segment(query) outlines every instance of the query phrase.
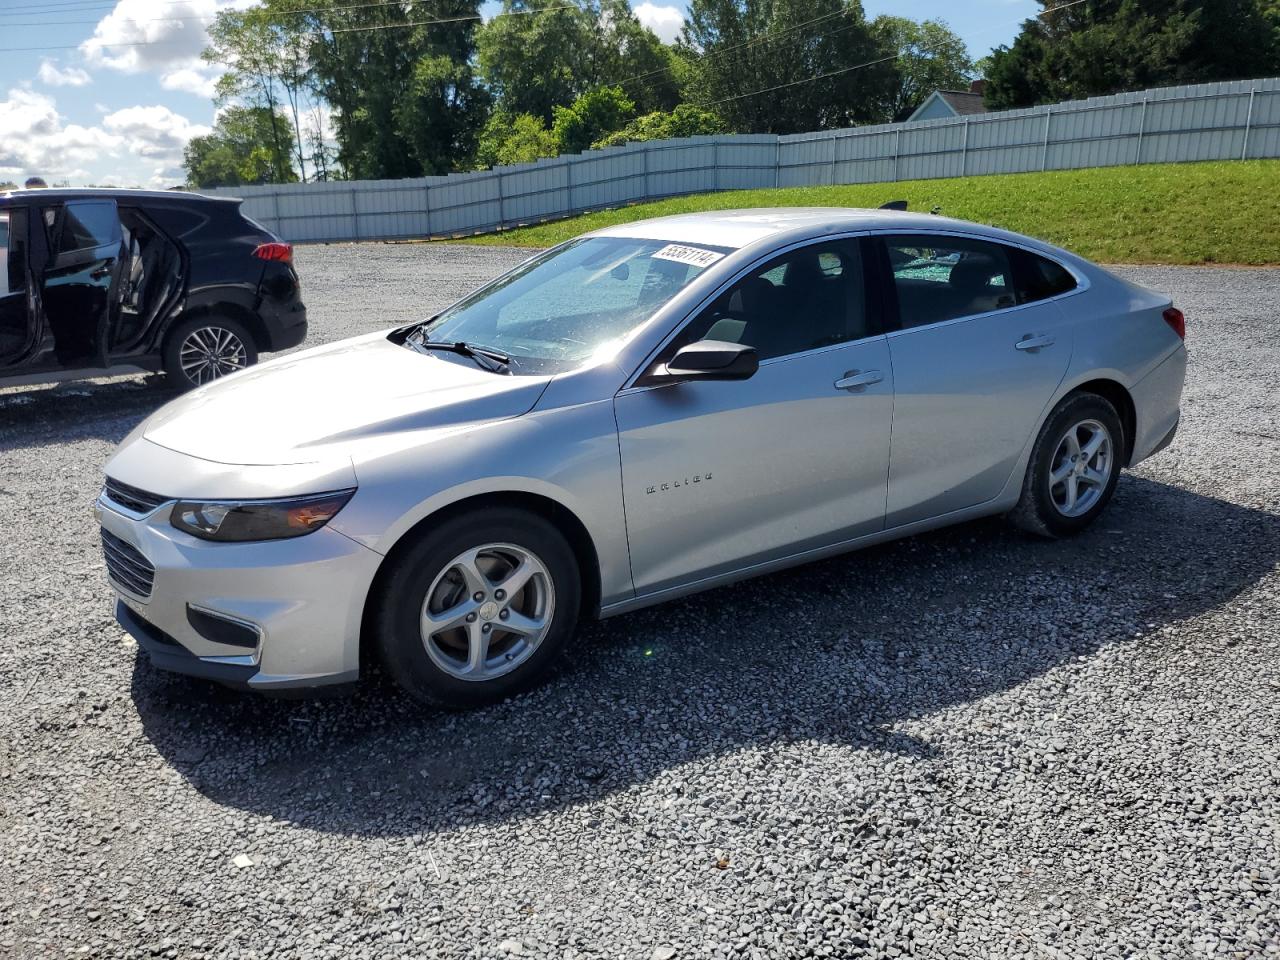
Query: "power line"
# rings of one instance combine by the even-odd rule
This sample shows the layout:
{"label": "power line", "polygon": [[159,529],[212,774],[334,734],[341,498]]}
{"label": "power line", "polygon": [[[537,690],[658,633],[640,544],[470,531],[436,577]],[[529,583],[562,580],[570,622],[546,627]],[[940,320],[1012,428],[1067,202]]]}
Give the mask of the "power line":
{"label": "power line", "polygon": [[[899,53],[893,55],[808,77],[741,94],[726,97],[703,104],[703,106],[712,107],[721,104],[776,91],[878,65],[898,59]],[[1041,12],[1036,17],[1043,17],[1064,9],[1088,2],[1088,0],[1071,0]],[[926,46],[919,49],[929,50],[942,46],[941,42],[932,46]],[[1002,24],[988,28],[988,32],[999,28]]]}
{"label": "power line", "polygon": [[[385,7],[398,7],[402,9],[406,6],[406,0],[372,0],[372,2],[322,8],[306,8],[287,10],[274,10],[272,14],[289,15],[326,14],[352,10]],[[141,18],[129,17],[124,18],[125,22],[134,23],[197,21],[211,21],[220,13],[236,9],[228,6],[216,10],[210,15],[203,15]],[[102,22],[107,16],[103,16],[93,20],[34,21],[6,23],[2,26],[49,26],[95,24]],[[167,5],[175,5],[181,3],[190,3],[190,0],[172,0]],[[27,8],[32,12],[47,9],[47,6]],[[54,10],[53,13],[77,13],[82,11],[66,11]],[[110,4],[104,8],[114,11],[116,4]],[[4,11],[0,11],[0,16],[10,15]],[[238,12],[261,8],[247,8]]]}
{"label": "power line", "polygon": [[[410,22],[337,28],[328,29],[328,33],[346,33],[396,29],[471,21],[485,21],[485,16],[477,14],[450,18],[441,18]],[[562,10],[583,10],[582,6],[576,2],[557,5],[548,5],[535,9],[503,11],[496,14],[491,19],[508,16],[529,15]],[[91,41],[92,37],[78,44],[22,47],[0,47],[0,52],[35,52],[76,49]],[[100,48],[186,45],[186,40],[171,41],[139,41],[96,44]],[[399,0],[393,0],[393,3],[383,2],[340,8],[316,9],[308,11],[290,11],[296,13],[308,12],[327,13],[339,9],[355,9],[366,6],[388,6]],[[156,18],[161,20],[190,18]],[[152,21],[130,21],[126,22],[150,22]],[[318,31],[323,34],[325,29]]]}

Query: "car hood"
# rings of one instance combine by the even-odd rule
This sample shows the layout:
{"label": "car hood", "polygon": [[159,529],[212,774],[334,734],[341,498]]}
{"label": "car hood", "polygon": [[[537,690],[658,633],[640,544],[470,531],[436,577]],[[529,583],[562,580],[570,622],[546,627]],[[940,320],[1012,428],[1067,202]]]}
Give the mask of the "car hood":
{"label": "car hood", "polygon": [[161,408],[144,426],[143,434],[150,442],[194,457],[229,464],[285,464],[312,463],[334,458],[361,441],[379,436],[516,417],[532,409],[550,378],[499,375],[447,357],[418,353],[389,341],[384,332],[285,356],[198,389]]}

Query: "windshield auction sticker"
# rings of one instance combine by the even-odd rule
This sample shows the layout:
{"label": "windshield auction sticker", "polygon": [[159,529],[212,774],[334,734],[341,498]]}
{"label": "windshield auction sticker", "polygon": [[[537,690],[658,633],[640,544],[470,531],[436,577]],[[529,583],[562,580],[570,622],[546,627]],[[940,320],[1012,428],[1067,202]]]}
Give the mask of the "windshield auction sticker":
{"label": "windshield auction sticker", "polygon": [[668,260],[692,265],[705,268],[723,258],[723,254],[694,247],[676,244],[669,244],[652,254],[652,258]]}

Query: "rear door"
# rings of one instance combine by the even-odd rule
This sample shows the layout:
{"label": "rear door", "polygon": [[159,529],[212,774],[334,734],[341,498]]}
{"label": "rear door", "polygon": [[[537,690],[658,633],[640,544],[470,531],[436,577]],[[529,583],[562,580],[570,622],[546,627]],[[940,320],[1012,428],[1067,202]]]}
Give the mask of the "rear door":
{"label": "rear door", "polygon": [[118,318],[120,274],[124,260],[121,227],[114,200],[106,199],[69,201],[62,207],[43,207],[43,216],[50,243],[51,258],[41,280],[41,299],[45,318],[54,335],[58,362],[64,366],[80,364],[107,366],[113,327]]}
{"label": "rear door", "polygon": [[34,316],[29,310],[29,292],[26,233],[27,212],[24,207],[0,209],[0,367],[12,365],[26,358],[30,354],[34,335]]}
{"label": "rear door", "polygon": [[[881,237],[881,267],[889,274],[885,295],[896,307],[898,329],[888,334],[895,390],[886,520],[889,528],[947,514],[992,500],[1000,493],[1067,370],[1073,347],[1071,326],[1055,297],[1039,298],[1025,278],[1025,252],[1005,244],[945,234],[913,234]],[[1074,288],[1075,281],[1059,266],[1055,265]]]}

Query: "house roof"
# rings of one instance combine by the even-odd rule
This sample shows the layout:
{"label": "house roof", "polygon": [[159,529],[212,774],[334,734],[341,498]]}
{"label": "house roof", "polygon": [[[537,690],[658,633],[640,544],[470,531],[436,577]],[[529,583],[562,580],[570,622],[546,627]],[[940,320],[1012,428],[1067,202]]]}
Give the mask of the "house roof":
{"label": "house roof", "polygon": [[967,91],[957,91],[935,90],[908,119],[910,121],[917,120],[934,101],[941,101],[953,116],[970,116],[988,113],[982,93]]}
{"label": "house roof", "polygon": [[985,106],[983,95],[966,91],[943,91],[939,90],[938,94],[953,110],[957,115],[961,116],[982,114],[988,112]]}

